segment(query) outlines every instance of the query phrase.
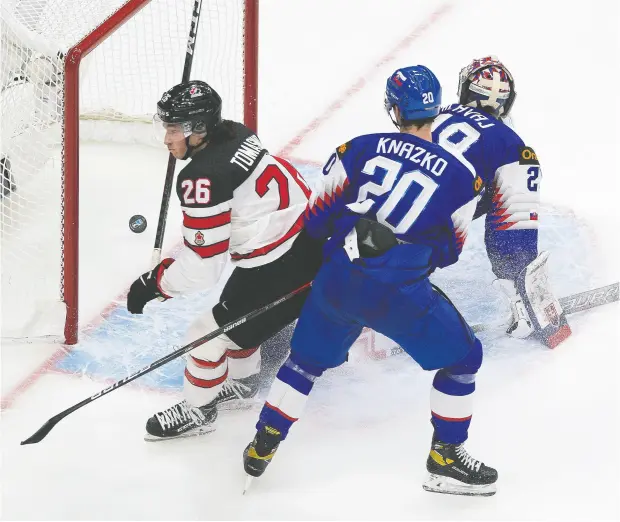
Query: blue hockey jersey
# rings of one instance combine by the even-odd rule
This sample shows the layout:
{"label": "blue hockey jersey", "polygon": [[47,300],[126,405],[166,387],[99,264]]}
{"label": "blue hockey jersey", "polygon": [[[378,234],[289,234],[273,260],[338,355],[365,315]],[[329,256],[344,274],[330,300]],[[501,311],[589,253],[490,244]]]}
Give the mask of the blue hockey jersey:
{"label": "blue hockey jersey", "polygon": [[433,124],[433,141],[450,152],[455,157],[472,173],[481,177],[485,188],[473,219],[486,214],[485,231],[485,243],[494,274],[501,279],[514,279],[538,254],[538,224],[539,186],[541,175],[540,165],[536,155],[510,127],[489,115],[473,108],[454,104],[443,109]]}
{"label": "blue hockey jersey", "polygon": [[[313,192],[305,215],[306,229],[310,235],[320,238],[330,238],[326,246],[327,257],[343,244],[345,238],[362,216],[387,226],[403,242],[424,247],[429,253],[424,273],[456,262],[463,246],[468,226],[473,217],[483,181],[453,156],[437,145],[407,133],[381,133],[360,136],[338,147],[326,163],[320,185]],[[412,255],[412,249],[396,248],[392,256],[402,256],[391,260],[391,266],[406,270],[420,264],[420,256]]]}

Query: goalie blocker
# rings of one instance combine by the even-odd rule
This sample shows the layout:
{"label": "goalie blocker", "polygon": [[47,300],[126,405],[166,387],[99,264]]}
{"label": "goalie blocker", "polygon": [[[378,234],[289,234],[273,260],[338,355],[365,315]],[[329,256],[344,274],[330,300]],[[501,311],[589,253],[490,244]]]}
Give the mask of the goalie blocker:
{"label": "goalie blocker", "polygon": [[521,272],[515,281],[507,280],[496,280],[494,284],[507,296],[510,301],[512,315],[510,325],[507,330],[508,334],[518,338],[525,338],[533,335],[537,337],[550,348],[554,348],[571,335],[571,330],[559,300],[554,295],[549,284],[547,270],[547,263],[549,256],[549,252],[543,252]]}

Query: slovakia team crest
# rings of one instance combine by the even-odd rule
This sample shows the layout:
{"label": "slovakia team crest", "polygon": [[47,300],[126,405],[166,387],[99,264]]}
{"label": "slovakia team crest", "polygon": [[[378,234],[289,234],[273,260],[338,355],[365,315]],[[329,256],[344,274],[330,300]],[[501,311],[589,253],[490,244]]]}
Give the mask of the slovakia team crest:
{"label": "slovakia team crest", "polygon": [[196,245],[200,246],[204,245],[205,241],[205,239],[204,235],[201,231],[197,231],[195,234],[195,236],[194,241]]}
{"label": "slovakia team crest", "polygon": [[544,311],[548,319],[551,323],[553,326],[558,327],[560,322],[558,313],[553,303],[550,304],[544,308]]}
{"label": "slovakia team crest", "polygon": [[397,86],[400,87],[404,84],[403,83],[406,79],[406,78],[403,73],[400,70],[396,72],[396,73],[392,78],[392,79]]}

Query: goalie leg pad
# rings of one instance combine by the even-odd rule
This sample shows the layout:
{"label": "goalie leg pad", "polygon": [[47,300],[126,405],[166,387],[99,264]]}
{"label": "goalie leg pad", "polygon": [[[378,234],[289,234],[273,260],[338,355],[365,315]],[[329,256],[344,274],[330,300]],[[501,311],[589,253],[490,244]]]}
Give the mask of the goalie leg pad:
{"label": "goalie leg pad", "polygon": [[571,329],[567,322],[565,314],[558,300],[553,293],[548,280],[547,263],[549,256],[549,252],[541,252],[539,256],[525,268],[524,272],[517,278],[516,283],[517,290],[523,298],[523,302],[532,322],[535,333],[548,347],[554,348],[571,335]]}

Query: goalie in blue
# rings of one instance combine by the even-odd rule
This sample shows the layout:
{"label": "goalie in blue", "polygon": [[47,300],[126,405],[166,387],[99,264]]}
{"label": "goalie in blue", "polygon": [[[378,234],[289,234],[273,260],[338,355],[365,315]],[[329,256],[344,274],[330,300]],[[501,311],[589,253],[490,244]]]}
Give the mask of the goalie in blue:
{"label": "goalie in blue", "polygon": [[327,239],[324,251],[325,260],[302,311],[291,342],[291,354],[280,369],[261,412],[256,435],[244,452],[244,467],[249,477],[261,476],[294,422],[299,418],[314,384],[326,369],[337,367],[347,360],[348,351],[365,326],[394,339],[424,370],[436,370],[431,395],[433,438],[426,466],[430,475],[423,488],[434,492],[473,495],[494,495],[497,471],[469,455],[464,446],[471,418],[476,374],[482,362],[482,345],[450,300],[428,280],[434,270],[457,262],[483,186],[482,179],[451,154],[432,141],[431,125],[440,112],[441,88],[436,76],[424,66],[400,68],[387,81],[384,106],[399,132],[362,135],[338,147],[325,164],[321,187],[312,194],[306,214],[306,230],[312,237]]}
{"label": "goalie in blue", "polygon": [[496,280],[493,284],[509,299],[511,311],[507,333],[516,338],[537,337],[552,349],[572,334],[565,315],[548,282],[546,267],[549,252],[538,253],[539,200],[541,177],[541,167],[537,155],[505,121],[509,116],[516,97],[514,78],[506,66],[494,55],[474,60],[460,71],[457,95],[459,102],[445,107],[433,122],[433,141],[451,153],[474,175],[480,176],[484,186],[473,219],[485,216],[485,244]]}

